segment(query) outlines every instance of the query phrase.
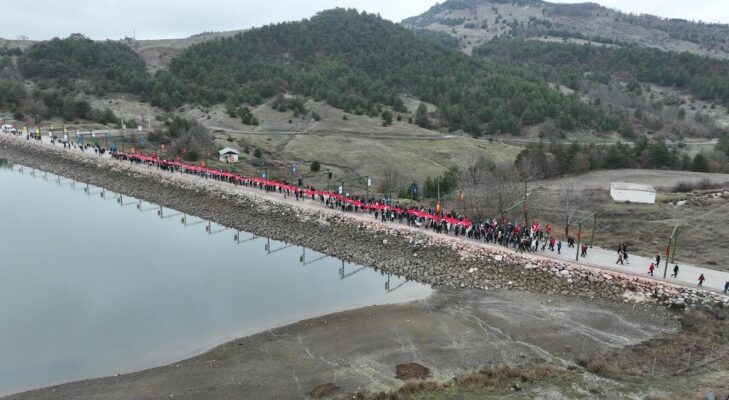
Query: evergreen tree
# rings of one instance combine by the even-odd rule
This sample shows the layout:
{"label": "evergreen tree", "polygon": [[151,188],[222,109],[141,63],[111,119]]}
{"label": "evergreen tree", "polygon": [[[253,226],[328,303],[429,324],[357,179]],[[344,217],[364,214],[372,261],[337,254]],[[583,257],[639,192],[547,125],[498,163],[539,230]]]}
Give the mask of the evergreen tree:
{"label": "evergreen tree", "polygon": [[694,157],[690,165],[690,170],[696,172],[709,172],[709,162],[706,156],[701,153],[697,153]]}
{"label": "evergreen tree", "polygon": [[392,124],[393,120],[393,116],[391,112],[386,110],[384,111],[383,111],[381,116],[383,120],[383,126],[387,126]]}
{"label": "evergreen tree", "polygon": [[416,111],[415,120],[415,124],[422,128],[429,129],[431,128],[431,123],[428,116],[427,109],[426,105],[424,103],[420,103]]}

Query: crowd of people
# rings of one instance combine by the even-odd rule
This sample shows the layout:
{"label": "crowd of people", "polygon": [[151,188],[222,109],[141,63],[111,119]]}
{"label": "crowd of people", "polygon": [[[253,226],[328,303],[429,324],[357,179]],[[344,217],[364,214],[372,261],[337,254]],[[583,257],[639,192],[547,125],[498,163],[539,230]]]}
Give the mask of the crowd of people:
{"label": "crowd of people", "polygon": [[[308,200],[320,202],[323,206],[347,212],[367,212],[383,222],[395,222],[409,226],[432,230],[439,234],[451,234],[474,240],[510,247],[518,252],[542,252],[549,251],[561,254],[564,246],[562,240],[555,235],[550,225],[533,224],[510,222],[503,218],[488,219],[480,222],[471,221],[464,215],[423,206],[402,205],[397,201],[393,206],[389,200],[370,198],[319,190],[312,187],[303,188],[281,181],[275,181],[259,177],[248,177],[227,171],[189,164],[176,160],[168,160],[160,159],[153,155],[112,151],[110,156],[119,161],[126,161],[137,164],[143,164],[173,173],[184,173],[237,185],[255,188],[268,192],[277,192],[286,197],[293,197],[298,201]],[[86,151],[93,150],[96,155],[105,154],[108,150],[96,144],[81,144],[70,142],[65,134],[63,138],[51,136],[51,144],[60,143],[65,148]],[[621,243],[618,247],[618,257],[616,264],[629,265],[628,243]],[[660,264],[661,258],[659,253],[655,262],[649,265],[648,275],[654,276],[654,271]],[[16,133],[16,135],[25,135],[25,139],[41,141],[41,135],[30,133]],[[589,246],[582,242],[579,251],[579,257],[586,258]],[[575,237],[566,235],[567,248],[575,248]],[[678,278],[679,266],[675,264],[671,278]],[[702,273],[698,280],[698,286],[702,287],[706,279]],[[729,282],[726,282],[724,293],[729,293]]]}
{"label": "crowd of people", "polygon": [[[504,219],[490,219],[479,222],[472,221],[464,215],[421,205],[405,205],[398,202],[392,203],[386,199],[366,198],[359,196],[319,190],[312,187],[301,188],[282,181],[275,181],[260,177],[249,177],[222,170],[184,163],[179,160],[163,160],[151,155],[132,153],[116,152],[112,155],[116,160],[152,166],[173,173],[193,174],[202,178],[216,180],[238,185],[256,188],[268,192],[277,192],[286,197],[292,197],[299,201],[308,200],[320,202],[323,206],[338,209],[344,212],[366,212],[382,222],[395,222],[409,226],[430,230],[439,234],[448,234],[513,248],[518,252],[528,252],[549,251],[561,254],[564,246],[562,240],[556,236],[549,225],[543,226],[538,223],[528,225],[523,223],[509,222]],[[582,243],[580,257],[587,257],[588,245]],[[575,247],[575,237],[567,236],[567,247]]]}

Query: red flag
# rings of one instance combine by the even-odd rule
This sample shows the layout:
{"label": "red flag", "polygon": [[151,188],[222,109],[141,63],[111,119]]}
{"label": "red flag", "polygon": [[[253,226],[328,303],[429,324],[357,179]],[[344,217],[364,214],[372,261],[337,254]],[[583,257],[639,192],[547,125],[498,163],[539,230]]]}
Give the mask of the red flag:
{"label": "red flag", "polygon": [[665,249],[665,253],[666,257],[668,257],[670,253],[670,250],[671,246],[669,245],[667,245]]}

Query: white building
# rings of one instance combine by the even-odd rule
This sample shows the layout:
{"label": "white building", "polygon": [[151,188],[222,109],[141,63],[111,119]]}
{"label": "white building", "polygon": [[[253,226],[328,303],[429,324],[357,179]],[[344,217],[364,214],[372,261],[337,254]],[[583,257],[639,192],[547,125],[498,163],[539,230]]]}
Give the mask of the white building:
{"label": "white building", "polygon": [[610,192],[612,199],[616,202],[628,202],[633,203],[654,204],[656,197],[656,191],[652,186],[645,184],[626,183],[612,182]]}
{"label": "white building", "polygon": [[239,153],[237,150],[230,148],[227,147],[222,149],[218,152],[220,161],[226,163],[237,163],[239,159]]}

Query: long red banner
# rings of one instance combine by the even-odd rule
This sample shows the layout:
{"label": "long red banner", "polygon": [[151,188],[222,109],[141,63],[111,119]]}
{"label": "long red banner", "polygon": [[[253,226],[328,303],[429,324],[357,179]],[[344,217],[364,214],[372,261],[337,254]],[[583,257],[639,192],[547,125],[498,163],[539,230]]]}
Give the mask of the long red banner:
{"label": "long red banner", "polygon": [[472,224],[468,219],[461,220],[449,217],[412,209],[406,209],[390,206],[380,203],[367,203],[341,195],[337,193],[310,189],[301,189],[296,186],[281,182],[258,177],[248,177],[233,173],[185,163],[179,161],[161,160],[154,156],[142,154],[117,152],[114,157],[119,158],[123,157],[129,159],[150,163],[157,166],[161,165],[178,168],[184,172],[190,172],[208,174],[208,176],[223,178],[233,182],[242,183],[245,181],[252,182],[265,186],[273,187],[277,189],[292,191],[298,191],[308,197],[321,195],[329,197],[365,210],[375,210],[379,211],[390,210],[398,213],[405,212],[416,217],[430,219],[436,221],[444,221],[453,225],[460,225],[468,227]]}

